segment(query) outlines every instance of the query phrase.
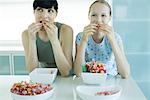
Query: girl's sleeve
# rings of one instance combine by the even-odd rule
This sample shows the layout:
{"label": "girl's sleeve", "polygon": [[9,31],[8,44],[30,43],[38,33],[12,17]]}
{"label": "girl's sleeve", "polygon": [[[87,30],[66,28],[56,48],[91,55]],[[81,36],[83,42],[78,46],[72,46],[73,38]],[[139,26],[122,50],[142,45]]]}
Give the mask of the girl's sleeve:
{"label": "girl's sleeve", "polygon": [[116,33],[115,37],[118,44],[121,45],[122,45],[122,39],[120,35]]}
{"label": "girl's sleeve", "polygon": [[82,32],[81,32],[77,34],[75,43],[78,45],[80,44],[82,37]]}

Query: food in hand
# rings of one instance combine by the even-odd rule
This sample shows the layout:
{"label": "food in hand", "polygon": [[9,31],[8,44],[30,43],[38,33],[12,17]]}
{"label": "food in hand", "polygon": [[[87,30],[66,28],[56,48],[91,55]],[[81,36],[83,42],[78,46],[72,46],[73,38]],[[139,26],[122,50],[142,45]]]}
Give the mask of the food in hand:
{"label": "food in hand", "polygon": [[48,91],[52,90],[52,88],[50,84],[46,85],[41,83],[29,83],[25,81],[23,81],[19,83],[14,83],[14,84],[11,89],[10,91],[13,93],[20,95],[29,95],[27,96],[31,95],[30,96],[42,94],[47,92]]}
{"label": "food in hand", "polygon": [[106,73],[106,69],[105,64],[95,61],[91,61],[91,62],[85,64],[86,70],[87,72],[98,73]]}

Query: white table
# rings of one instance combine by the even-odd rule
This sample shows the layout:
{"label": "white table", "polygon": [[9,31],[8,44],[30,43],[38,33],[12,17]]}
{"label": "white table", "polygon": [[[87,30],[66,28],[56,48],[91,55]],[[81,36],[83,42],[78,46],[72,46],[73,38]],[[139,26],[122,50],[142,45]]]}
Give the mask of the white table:
{"label": "white table", "polygon": [[[55,87],[55,91],[53,96],[49,99],[47,100],[81,100],[77,95],[75,91],[75,87],[79,85],[85,85],[80,77],[75,77],[69,76],[71,77],[65,77],[57,76],[56,80],[54,82],[53,86]],[[132,78],[127,79],[115,78],[116,79],[112,78],[114,79],[109,79],[104,85],[118,84],[122,86],[123,90],[121,96],[119,100],[146,100],[146,98],[141,91],[135,82]],[[30,81],[28,80],[30,80],[29,76],[25,75],[16,75],[12,76],[8,75],[0,75],[0,100],[14,100],[11,98],[10,89],[15,82],[20,82],[24,80]]]}

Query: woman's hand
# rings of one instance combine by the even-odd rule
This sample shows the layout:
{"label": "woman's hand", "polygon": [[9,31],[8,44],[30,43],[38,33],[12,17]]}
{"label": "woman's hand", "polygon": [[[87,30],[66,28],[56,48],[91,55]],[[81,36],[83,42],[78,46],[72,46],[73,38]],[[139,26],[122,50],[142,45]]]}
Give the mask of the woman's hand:
{"label": "woman's hand", "polygon": [[31,40],[36,40],[36,35],[38,31],[42,28],[42,23],[32,23],[32,24],[28,26],[28,35]]}
{"label": "woman's hand", "polygon": [[51,42],[57,39],[58,39],[58,30],[57,26],[56,26],[52,23],[50,23],[46,21],[43,23],[43,25],[44,27],[49,39]]}
{"label": "woman's hand", "polygon": [[82,37],[83,41],[87,42],[88,41],[88,37],[91,35],[92,35],[97,32],[98,29],[97,24],[89,24],[88,26],[84,27],[83,34],[83,39]]}

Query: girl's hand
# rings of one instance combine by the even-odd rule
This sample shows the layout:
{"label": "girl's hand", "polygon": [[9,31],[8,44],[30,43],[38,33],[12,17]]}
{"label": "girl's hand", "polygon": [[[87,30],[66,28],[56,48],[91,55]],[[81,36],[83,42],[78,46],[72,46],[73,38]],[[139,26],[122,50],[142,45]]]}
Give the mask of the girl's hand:
{"label": "girl's hand", "polygon": [[57,39],[58,39],[58,28],[52,23],[48,23],[50,22],[45,21],[43,24],[44,27],[49,39],[51,42]]}
{"label": "girl's hand", "polygon": [[38,31],[42,28],[42,23],[32,23],[32,24],[28,26],[28,33],[29,39],[34,40],[36,40],[36,35]]}
{"label": "girl's hand", "polygon": [[98,26],[99,30],[98,28],[99,32],[103,32],[105,35],[106,33],[106,35],[108,38],[109,39],[115,38],[114,31],[112,27],[106,24],[99,24]]}
{"label": "girl's hand", "polygon": [[83,41],[87,42],[88,41],[88,37],[91,35],[92,35],[98,31],[98,29],[97,24],[89,24],[88,26],[84,27],[83,34],[83,39],[82,37]]}

